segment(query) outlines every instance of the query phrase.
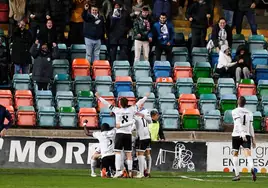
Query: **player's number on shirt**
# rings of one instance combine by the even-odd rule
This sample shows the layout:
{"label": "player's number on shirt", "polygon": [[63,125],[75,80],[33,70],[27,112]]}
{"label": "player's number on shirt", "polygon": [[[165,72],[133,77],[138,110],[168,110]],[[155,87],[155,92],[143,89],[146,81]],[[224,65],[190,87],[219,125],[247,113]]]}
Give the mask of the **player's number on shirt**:
{"label": "player's number on shirt", "polygon": [[246,123],[246,115],[244,115],[243,118],[243,124],[245,127]]}
{"label": "player's number on shirt", "polygon": [[147,127],[147,122],[143,119],[145,118],[142,118],[143,126],[146,127]]}
{"label": "player's number on shirt", "polygon": [[122,124],[129,122],[128,121],[128,117],[129,116],[125,115],[123,116],[122,117]]}
{"label": "player's number on shirt", "polygon": [[113,140],[109,139],[109,142],[108,147],[109,147],[113,144]]}

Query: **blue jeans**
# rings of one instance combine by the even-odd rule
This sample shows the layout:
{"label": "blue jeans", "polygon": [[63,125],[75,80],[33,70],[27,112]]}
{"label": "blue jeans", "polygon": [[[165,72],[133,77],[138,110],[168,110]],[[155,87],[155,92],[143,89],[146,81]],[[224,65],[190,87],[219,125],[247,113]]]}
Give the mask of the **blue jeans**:
{"label": "blue jeans", "polygon": [[100,59],[99,55],[100,57],[101,40],[100,39],[98,40],[94,40],[87,38],[85,38],[86,50],[86,58],[89,62],[90,63],[94,62],[94,60],[98,60]]}
{"label": "blue jeans", "polygon": [[223,10],[224,16],[228,25],[232,28],[233,25],[233,21],[234,11],[227,10]]}
{"label": "blue jeans", "polygon": [[15,74],[21,74],[19,73],[25,74],[29,74],[29,65],[28,64],[26,65],[16,65],[15,63]]}
{"label": "blue jeans", "polygon": [[236,32],[237,34],[241,34],[242,28],[243,17],[246,16],[248,23],[250,24],[252,35],[257,35],[257,26],[255,18],[255,12],[254,10],[250,10],[248,11],[243,12],[241,11],[237,11],[236,14]]}

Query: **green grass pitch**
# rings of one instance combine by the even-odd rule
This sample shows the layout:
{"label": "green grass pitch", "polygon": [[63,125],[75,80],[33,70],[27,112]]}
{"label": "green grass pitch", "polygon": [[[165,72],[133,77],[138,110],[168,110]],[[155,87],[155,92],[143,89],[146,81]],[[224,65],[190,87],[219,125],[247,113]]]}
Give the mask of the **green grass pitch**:
{"label": "green grass pitch", "polygon": [[0,188],[244,188],[248,187],[253,188],[263,188],[268,187],[268,175],[264,174],[258,174],[258,178],[256,182],[252,182],[250,174],[241,174],[241,182],[232,182],[232,173],[199,173],[189,172],[183,173],[161,172],[153,172],[151,178],[139,179],[104,179],[99,177],[95,178],[90,178],[88,170],[62,170],[40,169],[0,169]]}

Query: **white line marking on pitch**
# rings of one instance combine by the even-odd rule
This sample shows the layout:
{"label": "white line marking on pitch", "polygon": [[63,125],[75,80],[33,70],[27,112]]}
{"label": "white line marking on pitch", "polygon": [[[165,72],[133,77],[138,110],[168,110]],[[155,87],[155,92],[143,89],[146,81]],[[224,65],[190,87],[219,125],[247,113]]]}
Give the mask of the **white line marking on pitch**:
{"label": "white line marking on pitch", "polygon": [[197,178],[193,178],[185,176],[179,176],[184,179],[188,179],[198,181],[205,181],[205,180]]}

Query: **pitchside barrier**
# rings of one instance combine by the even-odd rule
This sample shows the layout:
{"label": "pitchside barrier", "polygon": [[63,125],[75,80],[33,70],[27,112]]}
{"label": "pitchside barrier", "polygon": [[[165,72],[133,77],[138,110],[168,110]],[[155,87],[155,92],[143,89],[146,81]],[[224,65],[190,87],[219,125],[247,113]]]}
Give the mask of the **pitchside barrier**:
{"label": "pitchside barrier", "polygon": [[[54,138],[32,137],[5,137],[4,139],[0,138],[0,168],[42,168],[73,169],[78,168],[85,169],[89,169],[90,165],[91,157],[97,146],[97,140],[93,139],[76,139]],[[153,162],[152,166],[153,170],[164,171],[182,171],[186,172],[193,171],[223,171],[228,172],[233,171],[231,143],[229,142],[156,142],[152,144],[152,156]],[[258,172],[266,173],[267,161],[268,158],[267,153],[268,144],[263,143],[259,143],[257,148],[253,152],[254,163]],[[239,158],[239,164],[242,172],[246,172],[250,170],[247,167],[247,160],[243,158]]]}

